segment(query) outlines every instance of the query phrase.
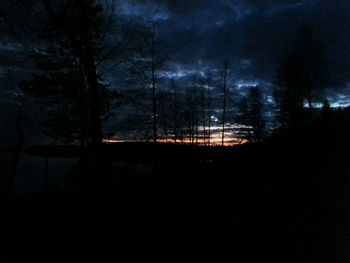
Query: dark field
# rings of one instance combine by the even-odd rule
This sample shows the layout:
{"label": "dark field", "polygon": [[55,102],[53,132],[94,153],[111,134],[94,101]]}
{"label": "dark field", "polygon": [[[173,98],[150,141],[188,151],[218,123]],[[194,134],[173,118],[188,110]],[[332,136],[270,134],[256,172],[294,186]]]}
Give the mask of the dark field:
{"label": "dark field", "polygon": [[[84,189],[76,189],[71,178],[65,188],[51,187],[45,191],[2,198],[1,207],[2,227],[2,244],[1,262],[61,262],[69,258],[77,262],[91,260],[98,262],[127,262],[152,259],[162,262],[198,261],[225,262],[349,262],[349,194],[350,156],[345,143],[316,143],[290,140],[288,144],[276,141],[259,144],[251,144],[234,147],[202,147],[171,145],[131,144],[106,146],[105,153],[112,158],[95,178],[94,184],[87,178]],[[66,150],[57,149],[45,152],[64,154]],[[152,156],[159,156],[156,163]],[[43,149],[35,153],[42,154]]]}

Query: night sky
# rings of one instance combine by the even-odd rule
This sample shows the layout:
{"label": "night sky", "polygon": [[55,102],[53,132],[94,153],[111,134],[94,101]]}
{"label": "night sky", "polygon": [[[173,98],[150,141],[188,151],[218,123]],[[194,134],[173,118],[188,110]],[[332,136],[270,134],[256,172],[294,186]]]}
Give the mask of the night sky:
{"label": "night sky", "polygon": [[[218,89],[220,85],[220,66],[225,58],[230,59],[231,63],[228,86],[232,93],[232,99],[227,106],[234,109],[251,86],[259,87],[267,99],[269,109],[273,109],[272,89],[278,68],[282,60],[295,44],[301,25],[306,23],[310,25],[318,42],[324,47],[327,82],[326,96],[333,107],[344,107],[350,105],[350,1],[340,0],[218,0],[125,0],[116,2],[115,19],[117,25],[124,26],[131,22],[135,24],[144,24],[151,21],[157,21],[157,33],[165,45],[169,58],[160,75],[162,80],[159,84],[160,89],[168,89],[174,79],[181,90],[193,85],[193,80],[204,79],[209,71],[216,80],[212,89]],[[35,69],[35,63],[30,60],[30,52],[43,46],[38,34],[45,23],[45,12],[37,1],[24,1],[25,5],[14,5],[9,1],[1,0],[1,9],[0,66],[2,107],[5,107],[3,102],[11,100],[11,96],[15,97],[19,82],[28,78]],[[104,75],[105,80],[109,82],[111,88],[123,93],[136,88],[125,84],[123,77],[127,75],[124,67],[117,68],[118,58],[123,51],[105,65],[109,67]],[[124,104],[116,110],[116,116],[106,124],[107,130],[119,129],[126,130],[134,118],[134,106]],[[112,46],[121,39],[118,27],[107,36],[106,47]],[[2,121],[12,117],[3,110],[0,117]],[[216,106],[219,113],[221,106],[218,93]],[[100,0],[103,6],[114,1]],[[140,127],[145,125],[139,122]],[[106,10],[109,15],[111,10]],[[142,89],[142,85],[137,86]]]}
{"label": "night sky", "polygon": [[127,17],[137,21],[154,19],[158,21],[161,36],[167,43],[170,50],[171,58],[168,68],[168,77],[183,81],[194,75],[202,75],[206,69],[213,69],[224,57],[228,57],[232,60],[231,85],[244,91],[244,86],[257,85],[262,88],[269,94],[271,90],[271,83],[276,74],[277,68],[282,59],[290,49],[296,38],[298,29],[302,23],[309,23],[315,33],[316,39],[324,46],[329,80],[327,95],[333,106],[347,106],[350,102],[350,45],[350,2],[338,0],[303,0],[297,1],[283,0],[157,0],[139,1],[135,0],[121,1],[122,9],[121,13]]}

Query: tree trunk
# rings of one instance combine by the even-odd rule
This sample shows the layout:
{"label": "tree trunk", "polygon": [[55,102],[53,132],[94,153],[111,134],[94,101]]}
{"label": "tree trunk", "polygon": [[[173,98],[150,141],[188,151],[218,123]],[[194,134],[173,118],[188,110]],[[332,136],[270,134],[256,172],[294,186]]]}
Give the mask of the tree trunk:
{"label": "tree trunk", "polygon": [[156,86],[156,64],[155,66],[156,61],[155,40],[155,24],[153,21],[152,28],[152,42],[151,46],[152,64],[152,81],[151,79],[152,85],[152,98],[153,118],[153,139],[154,143],[156,143],[158,138],[157,129],[157,115]]}
{"label": "tree trunk", "polygon": [[92,151],[93,157],[98,157],[99,155],[100,148],[102,144],[101,119],[100,90],[99,92],[97,75],[94,54],[92,43],[91,35],[88,27],[87,8],[87,2],[84,0],[80,0],[80,26],[82,41],[82,45],[80,56],[83,66],[85,73],[88,86],[88,105],[89,109],[90,131]]}
{"label": "tree trunk", "polygon": [[156,143],[158,138],[157,131],[157,115],[156,98],[156,86],[154,74],[154,69],[152,69],[152,99],[153,121],[153,139],[154,143]]}
{"label": "tree trunk", "polygon": [[210,147],[211,139],[211,102],[212,98],[211,97],[211,92],[209,87],[208,90],[208,144]]}
{"label": "tree trunk", "polygon": [[9,195],[14,193],[15,187],[15,178],[17,173],[20,156],[23,147],[24,141],[24,132],[22,126],[22,106],[20,106],[16,122],[16,134],[18,135],[18,139],[14,150],[12,162],[12,166],[10,172],[8,186],[8,193]]}
{"label": "tree trunk", "polygon": [[228,68],[227,62],[224,62],[223,82],[223,107],[222,124],[222,146],[224,146],[225,131],[226,115],[226,108],[227,84],[227,66]]}
{"label": "tree trunk", "polygon": [[177,143],[178,135],[178,106],[177,95],[177,91],[175,88],[174,93],[174,136],[175,144]]}
{"label": "tree trunk", "polygon": [[44,175],[44,185],[45,189],[48,189],[48,156],[45,156],[45,160]]}
{"label": "tree trunk", "polygon": [[202,106],[202,122],[203,132],[203,136],[202,145],[206,145],[206,122],[205,105],[205,93],[203,87],[202,90],[202,104],[201,102]]}

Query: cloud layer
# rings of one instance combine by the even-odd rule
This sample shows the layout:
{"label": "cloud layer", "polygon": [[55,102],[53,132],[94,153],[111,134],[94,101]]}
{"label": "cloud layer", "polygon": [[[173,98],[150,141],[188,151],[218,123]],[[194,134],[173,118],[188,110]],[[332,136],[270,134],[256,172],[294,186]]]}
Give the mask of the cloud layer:
{"label": "cloud layer", "polygon": [[350,13],[350,2],[338,0],[277,0],[175,0],[142,0],[129,0],[124,9],[129,15],[144,19],[155,14],[159,21],[161,35],[168,41],[172,56],[172,61],[180,65],[191,65],[196,69],[199,65],[216,63],[226,57],[230,57],[233,62],[233,69],[235,78],[267,82],[271,81],[282,58],[289,50],[295,40],[298,29],[301,23],[309,23],[315,32],[315,36],[325,48],[329,76],[332,80],[332,88],[344,93],[350,81]]}

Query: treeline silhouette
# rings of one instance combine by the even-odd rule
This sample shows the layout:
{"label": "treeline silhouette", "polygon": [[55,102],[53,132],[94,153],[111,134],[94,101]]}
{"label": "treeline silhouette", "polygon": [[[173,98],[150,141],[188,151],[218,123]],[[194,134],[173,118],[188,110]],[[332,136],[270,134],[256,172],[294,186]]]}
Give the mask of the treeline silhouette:
{"label": "treeline silhouette", "polygon": [[[124,262],[147,258],[162,259],[173,262],[186,258],[196,261],[208,259],[217,260],[238,260],[246,262],[259,262],[263,260],[283,260],[289,262],[309,261],[314,262],[346,262],[348,253],[347,227],[349,202],[348,187],[349,158],[348,146],[343,139],[333,136],[340,132],[331,129],[326,136],[317,136],[311,131],[286,139],[284,134],[263,143],[247,144],[234,147],[200,147],[181,145],[158,145],[170,148],[161,150],[162,159],[155,169],[152,158],[144,159],[154,144],[129,145],[117,144],[115,150],[110,149],[110,153],[120,160],[113,163],[113,169],[99,170],[99,174],[108,185],[101,186],[96,177],[80,179],[79,185],[86,184],[83,191],[70,187],[64,189],[50,188],[43,192],[15,196],[2,200],[2,217],[6,226],[2,236],[4,251],[2,255],[4,262],[28,261],[32,259],[58,262],[68,257],[78,260],[116,260]],[[214,160],[195,159],[200,156],[199,151],[203,151],[205,157],[212,154]],[[66,182],[67,186],[73,183],[69,181],[77,177],[72,177]],[[341,112],[346,116],[350,113]]]}

